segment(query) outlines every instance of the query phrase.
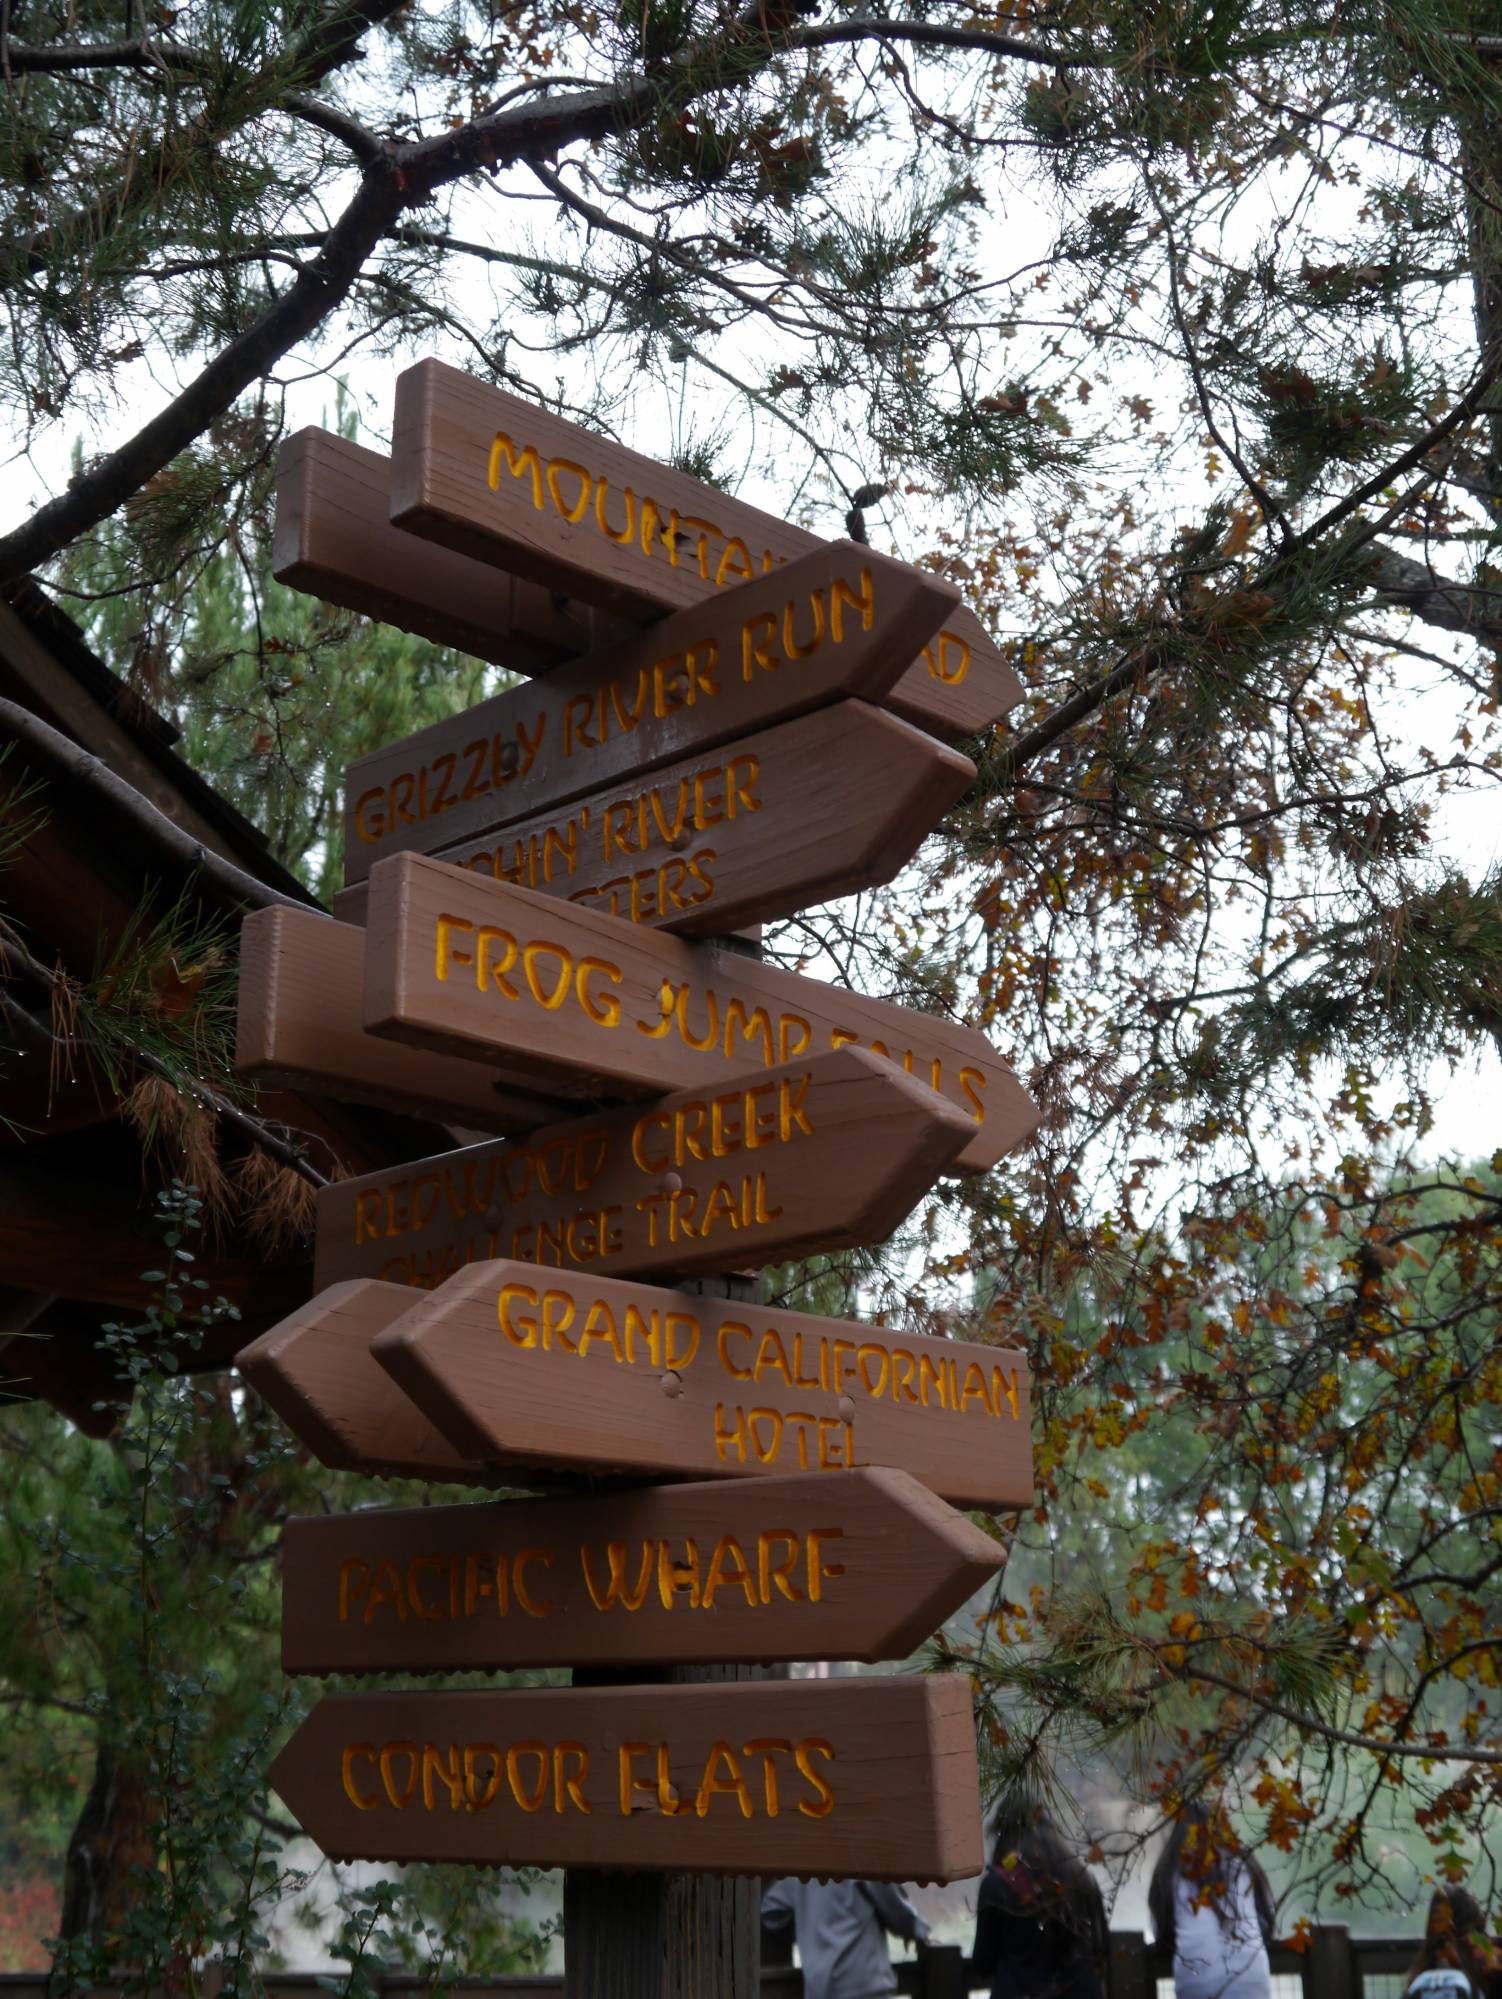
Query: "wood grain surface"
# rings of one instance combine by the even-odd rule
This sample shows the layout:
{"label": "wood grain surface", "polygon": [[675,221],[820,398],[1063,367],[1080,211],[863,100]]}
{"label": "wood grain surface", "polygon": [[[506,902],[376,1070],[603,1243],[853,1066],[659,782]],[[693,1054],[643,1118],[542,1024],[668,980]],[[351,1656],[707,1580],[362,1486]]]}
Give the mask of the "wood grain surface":
{"label": "wood grain surface", "polygon": [[371,1357],[371,1341],[411,1305],[411,1293],[393,1286],[354,1283],[331,1286],[238,1353],[234,1365],[319,1460],[330,1468],[378,1468],[385,1473],[428,1477],[479,1485],[495,1482],[453,1448]]}
{"label": "wood grain surface", "polygon": [[283,1533],[282,1660],[288,1673],[431,1673],[587,1664],[625,1668],[658,1663],[905,1659],[1001,1568],[1003,1550],[981,1530],[902,1471],[869,1467],[833,1481],[813,1475],[645,1488],[606,1496],[375,1510],[289,1520]]}
{"label": "wood grain surface", "polygon": [[[817,536],[434,360],[425,360],[397,378],[391,481],[391,519],[418,535],[644,623],[792,559],[820,543]],[[933,733],[953,738],[988,729],[1020,699],[1020,684],[972,612],[962,607],[948,618],[943,633],[905,669],[887,704]]]}
{"label": "wood grain surface", "polygon": [[[681,935],[716,936],[888,882],[911,859],[937,821],[974,782],[976,768],[967,758],[900,719],[849,699],[703,754],[438,852],[438,859]],[[341,920],[363,924],[368,895],[362,882],[336,896],[333,910]]]}
{"label": "wood grain surface", "polygon": [[275,577],[290,587],[517,672],[534,673],[584,652],[627,630],[591,606],[432,544],[424,545],[391,524],[389,514],[390,461],[385,456],[325,430],[309,426],[283,441],[278,456],[273,562]]}
{"label": "wood grain surface", "polygon": [[974,1875],[983,1866],[980,1799],[968,1677],[936,1675],[710,1685],[347,1694],[321,1700],[273,1764],[269,1780],[294,1818],[331,1859],[470,1861],[475,1863],[942,1881]]}
{"label": "wood grain surface", "polygon": [[753,1074],[719,1093],[677,1092],[654,1102],[542,1128],[523,1141],[486,1143],[332,1184],[317,1194],[316,1287],[363,1275],[431,1290],[469,1263],[504,1257],[619,1276],[710,1274],[886,1240],[968,1142],[972,1126],[960,1109],[879,1056],[848,1048]]}
{"label": "wood grain surface", "polygon": [[279,907],[252,912],[242,925],[235,1068],[244,1081],[312,1087],[332,1097],[508,1133],[529,1130],[566,1114],[561,1103],[489,1074],[473,1062],[412,1048],[400,1048],[365,1031],[362,1014],[365,938],[361,929],[332,921],[316,912]]}
{"label": "wood grain surface", "polygon": [[831,1474],[869,1463],[900,1467],[953,1504],[995,1509],[1030,1504],[1033,1491],[1027,1373],[1021,1353],[807,1315],[512,1261],[473,1265],[419,1300],[372,1339],[372,1354],[466,1459],[646,1476],[735,1478],[810,1470]]}
{"label": "wood grain surface", "polygon": [[622,645],[607,647],[356,760],[345,777],[346,882],[359,882],[386,853],[443,848],[685,757],[701,757],[736,738],[845,696],[880,699],[896,679],[903,656],[936,629],[955,601],[949,587],[847,542],[815,548],[784,569],[699,602]]}
{"label": "wood grain surface", "polygon": [[890,1058],[971,1114],[975,1132],[957,1164],[961,1170],[986,1169],[1034,1130],[1039,1113],[1011,1070],[977,1030],[781,970],[708,944],[697,944],[424,857],[398,854],[380,863],[371,876],[364,1017],[371,1031],[426,1048],[471,1054],[538,1089],[579,1091],[599,1099],[689,1087],[710,1088],[754,1068],[847,1044],[865,1045]]}

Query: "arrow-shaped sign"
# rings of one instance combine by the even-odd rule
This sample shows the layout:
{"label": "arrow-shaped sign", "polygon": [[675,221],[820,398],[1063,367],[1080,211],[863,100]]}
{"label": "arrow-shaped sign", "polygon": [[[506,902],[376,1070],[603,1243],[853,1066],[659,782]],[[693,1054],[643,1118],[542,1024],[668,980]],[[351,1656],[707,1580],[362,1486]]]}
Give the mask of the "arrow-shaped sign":
{"label": "arrow-shaped sign", "polygon": [[1026,1366],[1020,1353],[584,1275],[545,1271],[532,1264],[503,1261],[472,1266],[414,1305],[371,1342],[371,1352],[463,1457],[473,1462],[508,1462],[645,1476],[736,1477],[799,1470],[840,1471],[867,1464],[899,1466],[953,1504],[992,1508],[1026,1505],[1033,1493]]}
{"label": "arrow-shaped sign", "polygon": [[363,1023],[364,930],[332,921],[316,912],[279,905],[247,915],[241,930],[235,1067],[237,1075],[250,1081],[316,1088],[338,1098],[501,1132],[528,1131],[565,1115],[568,1106],[526,1088],[521,1080],[495,1078],[474,1062],[420,1048],[401,1047],[368,1033]]}
{"label": "arrow-shaped sign", "polygon": [[[447,862],[683,935],[718,936],[888,881],[908,862],[937,821],[975,780],[971,761],[895,717],[857,701],[847,700],[574,802],[437,852]],[[363,925],[368,891],[362,881],[335,896],[336,916]]]}
{"label": "arrow-shaped sign", "polygon": [[513,1144],[490,1142],[329,1185],[317,1195],[316,1288],[361,1276],[432,1289],[469,1263],[507,1256],[561,1268],[592,1269],[617,1276],[709,1274],[886,1240],[965,1146],[973,1129],[965,1113],[879,1056],[848,1048],[753,1074],[717,1092],[678,1092],[652,1103],[548,1126]]}
{"label": "arrow-shaped sign", "polygon": [[[391,468],[391,520],[421,536],[642,624],[749,580],[822,545],[817,536],[434,360],[424,360],[398,377]],[[897,683],[887,703],[926,730],[952,738],[989,729],[1020,697],[1021,687],[972,612],[960,606]]]}
{"label": "arrow-shaped sign", "polygon": [[561,600],[557,592],[418,539],[391,525],[389,517],[390,461],[384,456],[328,431],[309,426],[283,441],[278,454],[273,570],[279,582],[515,671],[536,673],[632,631],[589,606]]}
{"label": "arrow-shaped sign", "polygon": [[371,1341],[410,1309],[413,1292],[402,1286],[359,1281],[330,1286],[236,1355],[236,1367],[303,1443],[327,1466],[475,1485],[495,1484],[497,1480],[451,1445],[371,1357]]}
{"label": "arrow-shaped sign", "polygon": [[1024,1356],[1014,1351],[927,1337],[600,1278],[550,1272],[523,1262],[475,1264],[429,1294],[372,1279],[333,1285],[238,1355],[239,1370],[328,1466],[472,1484],[529,1484],[560,1471],[676,1478],[749,1478],[798,1471],[836,1472],[873,1464],[900,1467],[954,1505],[994,1509],[1027,1505],[1032,1497],[1029,1394]]}
{"label": "arrow-shaped sign", "polygon": [[717,1089],[726,1080],[795,1056],[855,1044],[886,1055],[970,1113],[976,1129],[958,1164],[964,1170],[987,1168],[1035,1129],[1039,1113],[1011,1071],[977,1030],[815,981],[709,945],[694,943],[417,855],[397,855],[379,864],[371,876],[365,987],[365,1023],[376,1033],[473,1057],[540,1088],[625,1096],[682,1087]]}
{"label": "arrow-shaped sign", "polygon": [[452,1672],[582,1664],[617,1667],[690,1662],[906,1658],[999,1570],[1004,1554],[988,1536],[902,1471],[868,1467],[836,1480],[811,1476],[655,1487],[597,1497],[378,1510],[290,1520],[283,1536],[283,1666],[290,1673]]}
{"label": "arrow-shaped sign", "polygon": [[387,853],[444,848],[691,755],[699,760],[737,738],[848,696],[879,700],[896,680],[903,659],[936,630],[955,600],[948,586],[849,543],[814,547],[796,562],[683,610],[625,644],[610,646],[359,759],[346,775],[345,880],[354,884]]}
{"label": "arrow-shaped sign", "polygon": [[339,1695],[321,1700],[271,1767],[270,1782],[308,1834],[330,1858],[633,1869],[943,1881],[974,1875],[983,1866],[980,1805],[969,1680],[952,1674],[778,1683]]}

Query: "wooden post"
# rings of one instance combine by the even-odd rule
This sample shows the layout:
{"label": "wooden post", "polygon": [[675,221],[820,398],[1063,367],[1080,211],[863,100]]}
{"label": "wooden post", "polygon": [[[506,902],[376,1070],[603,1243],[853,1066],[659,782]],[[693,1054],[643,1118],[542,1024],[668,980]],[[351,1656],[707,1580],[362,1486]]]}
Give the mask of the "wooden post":
{"label": "wooden post", "polygon": [[1312,1999],[1350,1999],[1359,1999],[1359,1986],[1354,1972],[1349,1927],[1341,1924],[1320,1924],[1311,1931],[1310,1947],[1304,1962],[1304,1990]]}
{"label": "wooden post", "polygon": [[[647,1872],[624,1874],[571,1871],[565,1875],[564,1906],[565,1975],[563,1999],[758,1999],[760,1880]],[[767,1669],[741,1666],[675,1667],[662,1677],[668,1685],[770,1678]],[[575,1684],[601,1684],[602,1674],[575,1673]],[[639,1685],[646,1675],[631,1676]]]}
{"label": "wooden post", "polygon": [[1156,1999],[1156,1981],[1153,1971],[1153,1951],[1142,1932],[1113,1932],[1110,1936],[1110,1949],[1108,1963],[1108,1999]]}
{"label": "wooden post", "polygon": [[919,1953],[917,1991],[920,1999],[968,1999],[969,1984],[966,1967],[966,1954],[962,1946],[934,1945]]}
{"label": "wooden post", "polygon": [[[623,1875],[568,1871],[564,1889],[565,1999],[760,1999],[760,1880],[647,1872]],[[666,1684],[711,1683],[785,1677],[786,1668],[708,1665],[670,1668],[665,1674],[610,1675],[615,1683],[661,1678]],[[680,1288],[709,1296],[755,1300],[761,1289],[759,1278],[730,1276],[686,1282]],[[575,1672],[574,1684],[601,1684],[603,1675]]]}

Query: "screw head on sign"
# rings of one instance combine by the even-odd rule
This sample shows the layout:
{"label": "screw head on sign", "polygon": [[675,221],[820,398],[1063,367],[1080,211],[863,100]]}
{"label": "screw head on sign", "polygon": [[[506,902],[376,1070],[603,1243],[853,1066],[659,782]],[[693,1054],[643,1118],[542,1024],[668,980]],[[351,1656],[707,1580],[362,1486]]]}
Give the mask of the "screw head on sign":
{"label": "screw head on sign", "polygon": [[847,1395],[842,1395],[839,1399],[837,1406],[837,1412],[840,1418],[847,1422],[853,1421],[856,1411],[853,1399]]}
{"label": "screw head on sign", "polygon": [[668,1194],[673,1194],[682,1190],[683,1182],[681,1175],[674,1171],[670,1171],[663,1175],[659,1185],[662,1192]]}
{"label": "screw head on sign", "polygon": [[675,1398],[683,1394],[683,1384],[681,1376],[677,1371],[669,1369],[660,1377],[660,1384],[664,1393],[671,1398]]}

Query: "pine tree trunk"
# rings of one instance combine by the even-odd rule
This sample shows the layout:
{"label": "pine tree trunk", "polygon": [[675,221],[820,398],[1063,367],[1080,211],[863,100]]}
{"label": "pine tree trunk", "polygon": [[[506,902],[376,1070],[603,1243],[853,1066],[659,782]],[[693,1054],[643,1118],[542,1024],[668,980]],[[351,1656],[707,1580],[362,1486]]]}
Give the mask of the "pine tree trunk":
{"label": "pine tree trunk", "polygon": [[120,1930],[134,1899],[134,1877],[138,1869],[152,1865],[150,1788],[146,1770],[133,1760],[121,1758],[107,1740],[101,1739],[96,1749],[93,1779],[68,1844],[59,1934],[64,1941],[92,1940],[98,1945]]}

